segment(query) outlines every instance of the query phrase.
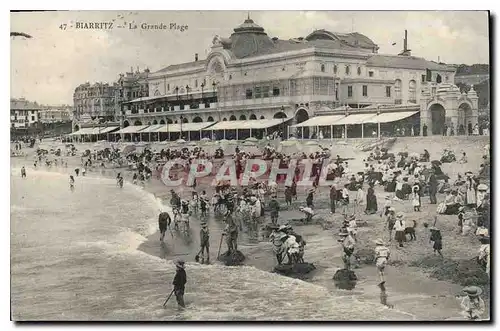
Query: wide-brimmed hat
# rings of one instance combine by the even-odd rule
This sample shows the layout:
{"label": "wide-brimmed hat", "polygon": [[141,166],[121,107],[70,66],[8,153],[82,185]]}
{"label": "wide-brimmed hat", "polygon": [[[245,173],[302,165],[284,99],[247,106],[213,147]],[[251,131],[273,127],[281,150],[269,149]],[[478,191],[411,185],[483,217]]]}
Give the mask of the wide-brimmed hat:
{"label": "wide-brimmed hat", "polygon": [[490,237],[488,236],[481,236],[478,238],[481,242],[485,241],[489,242],[490,241]]}
{"label": "wide-brimmed hat", "polygon": [[451,189],[447,188],[443,190],[444,193],[448,193],[451,192]]}
{"label": "wide-brimmed hat", "polygon": [[348,236],[349,234],[346,228],[342,228],[340,231],[339,236]]}
{"label": "wide-brimmed hat", "polygon": [[474,172],[469,171],[465,172],[466,177],[467,176],[470,176],[474,174],[472,173]]}
{"label": "wide-brimmed hat", "polygon": [[399,212],[398,214],[397,212],[396,218],[403,218],[404,216],[405,215],[401,212]]}
{"label": "wide-brimmed hat", "polygon": [[207,225],[207,223],[205,222],[201,222],[201,226],[204,227],[208,226]]}
{"label": "wide-brimmed hat", "polygon": [[469,287],[465,287],[462,291],[467,294],[467,295],[472,297],[476,297],[482,294],[482,292],[483,292],[481,288],[477,286],[467,286]]}
{"label": "wide-brimmed hat", "polygon": [[392,212],[395,212],[395,208],[393,207],[389,207],[389,209],[388,210]]}
{"label": "wide-brimmed hat", "polygon": [[385,197],[385,200],[390,200],[391,198],[389,195]]}
{"label": "wide-brimmed hat", "polygon": [[176,267],[183,268],[185,267],[185,261],[181,259],[177,260],[174,263]]}
{"label": "wide-brimmed hat", "polygon": [[308,193],[311,193],[315,191],[315,190],[316,189],[312,188],[308,190]]}
{"label": "wide-brimmed hat", "polygon": [[479,184],[477,188],[477,190],[484,191],[488,190],[488,186],[485,184]]}
{"label": "wide-brimmed hat", "polygon": [[373,242],[377,245],[384,245],[384,243],[382,239],[377,239]]}

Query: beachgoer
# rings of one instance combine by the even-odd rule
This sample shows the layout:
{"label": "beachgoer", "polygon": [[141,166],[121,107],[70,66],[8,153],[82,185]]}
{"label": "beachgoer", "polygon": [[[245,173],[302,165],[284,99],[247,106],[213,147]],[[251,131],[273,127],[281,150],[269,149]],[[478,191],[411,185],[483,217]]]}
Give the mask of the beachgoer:
{"label": "beachgoer", "polygon": [[230,212],[226,212],[226,226],[223,232],[223,236],[227,237],[226,238],[226,242],[229,254],[237,251],[238,228],[235,223]]}
{"label": "beachgoer", "polygon": [[313,215],[314,217],[314,211],[309,207],[299,207],[299,211],[303,212],[305,215],[306,216],[305,221],[306,224],[310,223],[312,220]]}
{"label": "beachgoer", "polygon": [[276,196],[272,196],[272,198],[269,204],[271,219],[272,224],[277,225],[280,207],[279,203]]}
{"label": "beachgoer", "polygon": [[178,305],[181,308],[185,308],[184,298],[185,286],[186,282],[187,284],[187,276],[185,270],[185,262],[182,260],[177,260],[175,263],[176,269],[176,273],[173,281],[174,289],[174,294],[175,294]]}
{"label": "beachgoer", "polygon": [[24,178],[26,177],[26,171],[24,165],[21,169],[21,177]]}
{"label": "beachgoer", "polygon": [[69,182],[70,186],[70,190],[73,191],[74,189],[74,185],[75,181],[73,176],[71,174],[70,176]]}
{"label": "beachgoer", "polygon": [[375,242],[376,245],[375,250],[375,260],[379,275],[380,279],[380,281],[379,285],[381,286],[385,284],[385,280],[384,273],[388,260],[390,256],[390,250],[385,246],[383,241],[381,240],[383,239],[377,239]]}
{"label": "beachgoer", "polygon": [[395,240],[399,243],[399,247],[403,247],[403,242],[406,241],[405,231],[406,225],[405,227],[404,214],[400,211],[396,216],[396,221],[394,226],[395,234]]}
{"label": "beachgoer", "polygon": [[344,267],[346,270],[350,270],[351,264],[350,260],[355,248],[355,241],[354,239],[345,228],[342,228],[340,234],[339,232],[339,236],[342,238],[338,240],[342,244],[343,252],[342,259],[344,263]]}
{"label": "beachgoer", "polygon": [[207,254],[206,263],[210,263],[209,242],[209,230],[206,222],[202,222],[201,224],[200,237],[201,253],[202,259],[202,263],[206,262],[205,261],[205,254],[204,256],[205,249]]}
{"label": "beachgoer", "polygon": [[171,219],[168,213],[166,212],[161,212],[158,219],[159,225],[160,237],[160,241],[164,241],[165,234],[167,230],[168,226],[170,226],[171,222]]}
{"label": "beachgoer", "polygon": [[479,250],[478,259],[479,264],[483,267],[488,276],[490,276],[490,239],[488,236],[484,236],[479,238],[480,242],[481,242],[481,246]]}
{"label": "beachgoer", "polygon": [[367,189],[366,201],[366,205],[365,214],[376,214],[378,210],[377,201],[377,199],[374,190],[374,185],[370,183],[368,190]]}
{"label": "beachgoer", "polygon": [[420,207],[421,203],[420,198],[420,186],[418,185],[414,185],[412,189],[412,206],[414,207],[414,211],[420,211]]}
{"label": "beachgoer", "polygon": [[335,185],[331,185],[330,190],[330,200],[331,214],[334,214],[335,212],[337,197],[337,191]]}
{"label": "beachgoer", "polygon": [[389,242],[392,242],[392,231],[394,230],[395,222],[396,224],[395,209],[392,207],[391,206],[388,210],[386,218],[386,221],[388,226],[389,238]]}
{"label": "beachgoer", "polygon": [[76,176],[79,176],[80,169],[78,168],[77,168],[74,170],[76,174]]}

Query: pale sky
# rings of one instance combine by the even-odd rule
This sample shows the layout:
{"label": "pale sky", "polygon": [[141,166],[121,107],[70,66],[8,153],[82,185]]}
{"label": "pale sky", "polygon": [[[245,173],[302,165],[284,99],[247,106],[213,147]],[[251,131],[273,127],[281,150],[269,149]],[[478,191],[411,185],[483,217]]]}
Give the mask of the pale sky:
{"label": "pale sky", "polygon": [[[82,83],[102,81],[111,83],[117,79],[119,74],[139,66],[142,71],[147,66],[153,72],[171,64],[183,63],[194,60],[194,53],[199,53],[200,59],[204,59],[210,48],[213,36],[229,37],[233,29],[243,22],[247,16],[247,12],[239,11],[146,11],[132,12],[102,11],[69,12],[11,13],[11,31],[29,33],[33,39],[11,38],[11,97],[21,97],[44,104],[73,104],[72,95],[75,87]],[[265,29],[269,36],[284,39],[305,36],[315,29],[324,29],[336,32],[358,32],[367,36],[380,46],[380,54],[397,54],[403,47],[404,28],[408,30],[409,46],[413,55],[437,61],[439,55],[441,62],[457,64],[489,63],[489,37],[487,12],[458,11],[438,12],[389,12],[307,11],[250,11],[251,18]],[[123,29],[103,30],[77,30],[69,27],[77,21],[94,22],[104,22],[114,20],[115,24],[126,22],[157,24],[162,22],[166,24],[175,23],[188,26],[188,31],[147,31]],[[66,30],[58,29],[63,22],[68,25]]]}

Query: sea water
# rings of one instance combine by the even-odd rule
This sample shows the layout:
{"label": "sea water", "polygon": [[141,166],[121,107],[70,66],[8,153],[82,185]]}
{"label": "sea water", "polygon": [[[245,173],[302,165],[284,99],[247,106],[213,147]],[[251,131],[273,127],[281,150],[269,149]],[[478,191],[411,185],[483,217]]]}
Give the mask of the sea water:
{"label": "sea water", "polygon": [[142,190],[127,183],[121,190],[114,180],[77,176],[74,193],[69,190],[69,175],[60,173],[29,169],[27,178],[20,178],[20,169],[13,167],[11,171],[11,299],[13,320],[81,320],[85,321],[120,320],[146,321],[151,320],[383,320],[399,320],[414,319],[412,315],[371,302],[362,302],[348,294],[330,293],[326,288],[299,280],[284,277],[247,266],[227,267],[219,264],[203,265],[188,261],[186,267],[188,280],[185,298],[187,310],[178,309],[173,297],[164,309],[162,305],[171,290],[175,269],[171,260],[181,251],[196,252],[197,248],[191,247],[181,240],[168,238],[165,259],[137,250],[147,237],[156,231],[158,211],[162,209],[161,202]]}

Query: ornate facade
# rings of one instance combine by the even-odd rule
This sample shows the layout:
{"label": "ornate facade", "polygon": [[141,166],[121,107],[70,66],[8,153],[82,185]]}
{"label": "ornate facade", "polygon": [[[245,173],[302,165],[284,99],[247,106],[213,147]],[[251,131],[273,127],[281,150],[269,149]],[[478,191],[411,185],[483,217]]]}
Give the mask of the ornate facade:
{"label": "ornate facade", "polygon": [[394,105],[395,110],[407,105],[420,107],[420,126],[427,125],[436,134],[445,123],[477,123],[477,97],[474,91],[462,96],[453,83],[456,68],[412,56],[405,36],[405,49],[398,55],[378,55],[378,46],[369,38],[359,33],[341,34],[318,29],[305,37],[284,40],[267,35],[264,29],[249,18],[234,30],[229,38],[214,36],[211,49],[206,59],[199,60],[196,53],[194,61],[170,66],[149,74],[147,78],[148,96],[142,96],[130,101],[122,100],[124,115],[122,126],[173,123],[205,122],[280,118],[285,119],[289,125],[302,122],[314,116],[335,113],[336,108],[347,105],[353,109],[348,112],[354,113],[367,106],[380,105]]}
{"label": "ornate facade", "polygon": [[76,122],[85,122],[90,120],[99,119],[106,121],[110,121],[114,119],[115,115],[115,86],[107,83],[99,83],[91,84],[87,82],[87,83],[79,85],[75,90],[73,97],[74,106],[73,109],[73,117]]}

